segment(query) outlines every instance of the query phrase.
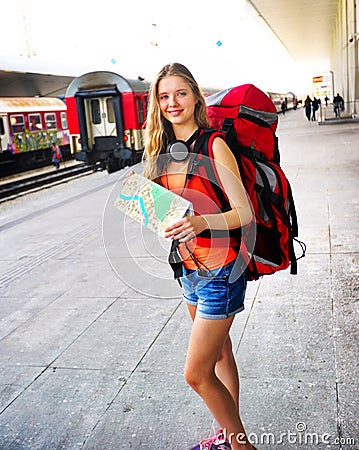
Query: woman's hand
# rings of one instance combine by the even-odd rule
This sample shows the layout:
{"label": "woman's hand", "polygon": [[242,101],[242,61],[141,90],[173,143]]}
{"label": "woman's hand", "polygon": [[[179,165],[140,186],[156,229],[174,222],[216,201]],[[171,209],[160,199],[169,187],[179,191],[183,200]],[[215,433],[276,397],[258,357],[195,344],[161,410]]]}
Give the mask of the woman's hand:
{"label": "woman's hand", "polygon": [[179,221],[173,224],[165,229],[165,238],[170,238],[177,239],[181,242],[186,242],[192,239],[203,231],[208,228],[206,220],[203,216],[192,216],[190,217],[185,217]]}
{"label": "woman's hand", "polygon": [[123,184],[125,184],[130,177],[131,176],[135,174],[135,171],[133,170],[131,170],[126,176],[124,180],[123,179]]}

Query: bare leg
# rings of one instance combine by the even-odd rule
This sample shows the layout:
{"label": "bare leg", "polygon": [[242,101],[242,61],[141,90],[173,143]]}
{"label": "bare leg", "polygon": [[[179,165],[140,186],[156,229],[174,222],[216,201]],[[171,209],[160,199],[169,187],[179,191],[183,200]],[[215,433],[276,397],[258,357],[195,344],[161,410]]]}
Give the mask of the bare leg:
{"label": "bare leg", "polygon": [[[206,404],[221,427],[226,430],[227,437],[235,436],[230,439],[233,450],[251,450],[252,448],[247,439],[245,433],[238,411],[238,406],[231,393],[216,374],[215,367],[228,337],[233,318],[217,320],[208,320],[195,317],[191,334],[186,363],[185,377],[189,385],[199,394]],[[239,437],[241,444],[237,442],[236,437]]]}
{"label": "bare leg", "polygon": [[[228,336],[216,364],[215,368],[215,372],[217,376],[230,392],[239,412],[239,388],[240,384],[239,380],[238,371],[235,359],[232,350],[232,343],[230,337]],[[194,322],[196,312],[196,307],[188,304],[187,306],[191,317]]]}
{"label": "bare leg", "polygon": [[235,402],[238,411],[239,413],[239,391],[240,385],[237,365],[232,351],[232,343],[229,335],[222,349],[221,354],[218,360],[215,367],[215,372],[217,376],[230,392]]}

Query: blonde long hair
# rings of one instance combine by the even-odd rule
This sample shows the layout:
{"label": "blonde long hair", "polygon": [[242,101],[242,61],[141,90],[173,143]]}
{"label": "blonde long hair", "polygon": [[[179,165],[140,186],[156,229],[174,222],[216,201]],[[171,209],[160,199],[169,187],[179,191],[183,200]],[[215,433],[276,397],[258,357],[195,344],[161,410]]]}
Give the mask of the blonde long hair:
{"label": "blonde long hair", "polygon": [[143,159],[146,164],[144,174],[147,178],[154,179],[158,177],[162,171],[161,158],[157,157],[165,152],[166,148],[171,141],[175,139],[174,131],[170,122],[162,116],[159,104],[158,93],[159,82],[166,77],[171,76],[177,76],[182,78],[190,87],[197,101],[194,113],[194,118],[198,127],[210,127],[210,123],[207,114],[205,100],[200,88],[190,71],[183,65],[179,63],[171,63],[164,66],[158,74],[150,89],[149,103],[145,137],[145,150]]}

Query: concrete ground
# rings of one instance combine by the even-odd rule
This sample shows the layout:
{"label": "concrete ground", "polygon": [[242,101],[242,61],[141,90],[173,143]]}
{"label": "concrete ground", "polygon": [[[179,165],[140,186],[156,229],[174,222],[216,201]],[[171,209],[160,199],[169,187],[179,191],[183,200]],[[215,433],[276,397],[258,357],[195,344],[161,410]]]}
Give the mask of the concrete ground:
{"label": "concrete ground", "polygon": [[[113,206],[125,170],[110,175],[98,172],[65,184],[37,192],[0,205],[0,450],[126,450],[185,450],[212,433],[213,420],[200,398],[184,383],[183,370],[191,323],[167,264],[167,244],[124,218]],[[358,197],[359,123],[347,123],[322,127],[306,120],[301,109],[280,117],[278,133],[283,167],[292,185],[299,219],[300,237],[307,245],[307,256],[299,261],[299,274],[292,277],[287,270],[249,284],[245,311],[237,316],[232,329],[232,337],[241,376],[241,410],[244,423],[251,440],[260,449],[359,449],[358,418],[358,293],[359,253]]]}

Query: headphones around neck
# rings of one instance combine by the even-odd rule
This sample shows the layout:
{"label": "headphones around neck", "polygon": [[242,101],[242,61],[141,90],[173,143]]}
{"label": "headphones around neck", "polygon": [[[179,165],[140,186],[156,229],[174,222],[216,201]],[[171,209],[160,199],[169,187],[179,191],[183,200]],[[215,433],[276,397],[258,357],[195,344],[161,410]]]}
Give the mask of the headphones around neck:
{"label": "headphones around neck", "polygon": [[166,152],[170,157],[171,160],[175,162],[181,162],[185,161],[188,157],[190,153],[190,147],[193,143],[198,137],[200,133],[200,129],[197,129],[190,137],[187,141],[180,140],[176,140],[169,143],[167,147]]}

